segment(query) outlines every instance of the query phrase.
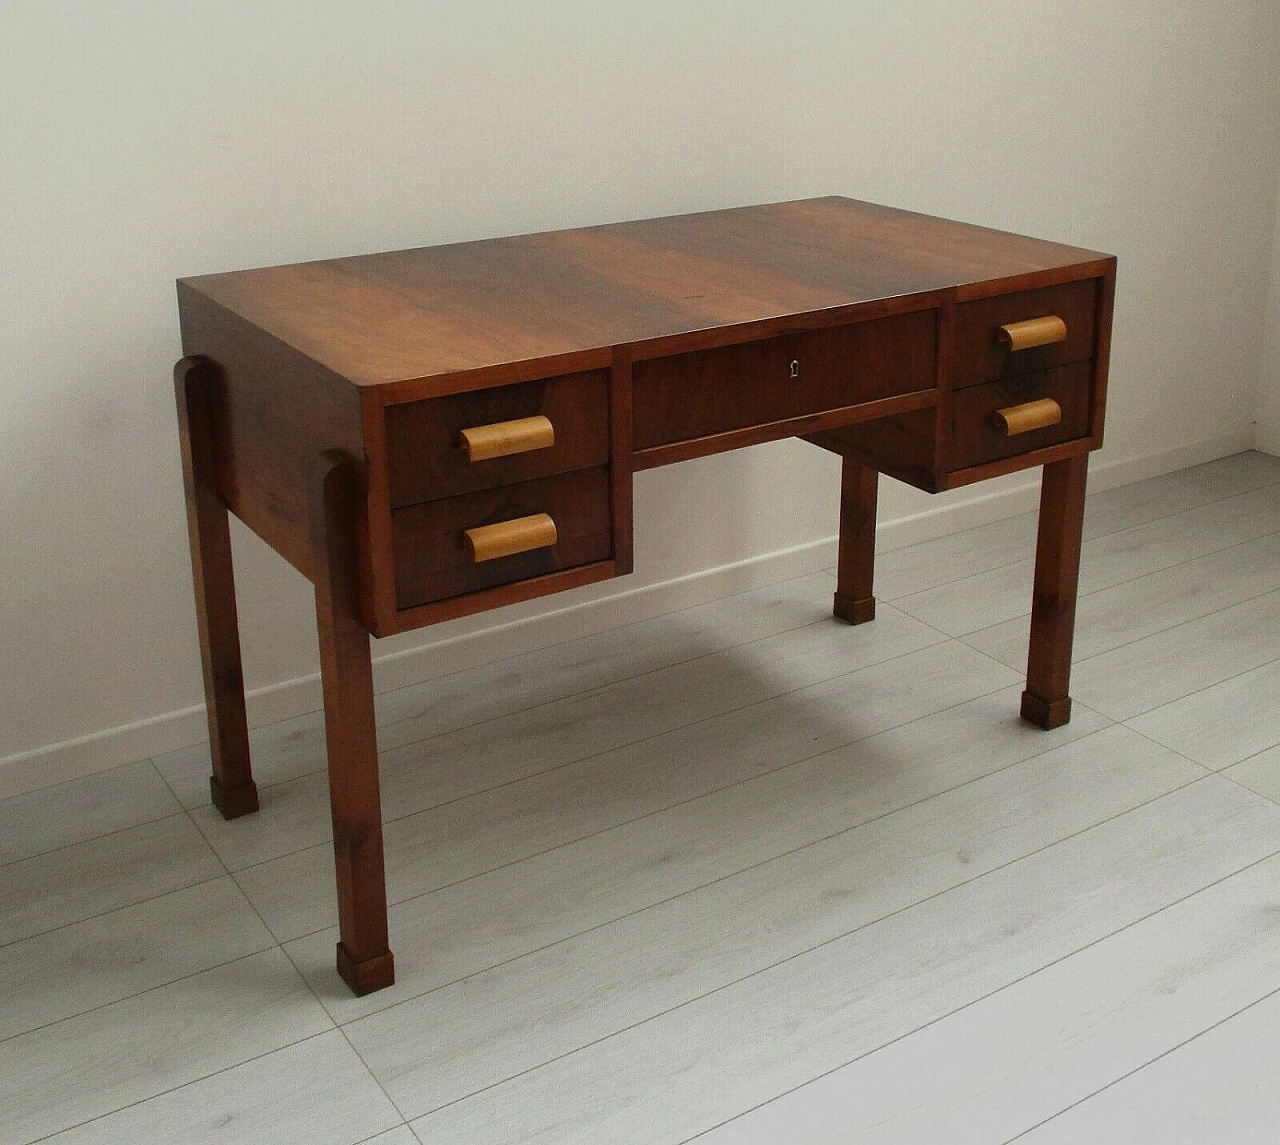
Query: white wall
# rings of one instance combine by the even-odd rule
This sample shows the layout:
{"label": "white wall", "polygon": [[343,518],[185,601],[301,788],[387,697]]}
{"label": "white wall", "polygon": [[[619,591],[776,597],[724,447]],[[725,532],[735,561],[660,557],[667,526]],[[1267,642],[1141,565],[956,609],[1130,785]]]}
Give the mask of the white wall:
{"label": "white wall", "polygon": [[1256,447],[1280,456],[1280,179],[1278,179],[1275,224],[1272,238],[1270,287],[1267,306],[1266,337],[1260,372],[1256,416]]}
{"label": "white wall", "polygon": [[[1274,1],[925,3],[921,0],[711,0],[647,3],[346,0],[6,0],[0,13],[0,202],[3,206],[0,370],[0,782],[35,784],[198,737],[201,698],[169,370],[179,353],[172,281],[178,275],[816,194],[843,193],[1107,250],[1121,257],[1108,438],[1103,456],[1130,473],[1227,452],[1248,443],[1259,368],[1278,162],[1280,15]],[[588,600],[829,537],[835,528],[835,459],[794,442],[645,473],[637,479],[637,576],[574,595]],[[309,589],[243,529],[236,533],[248,684],[262,690],[316,671]],[[564,606],[558,598],[379,646],[382,653]],[[259,718],[296,708],[303,694],[287,688],[253,707]],[[889,519],[920,510],[920,500],[896,491],[883,501]],[[765,567],[781,574],[831,551],[822,545]],[[133,730],[73,748],[65,742],[128,725]],[[643,607],[631,599],[592,623],[614,621]]]}

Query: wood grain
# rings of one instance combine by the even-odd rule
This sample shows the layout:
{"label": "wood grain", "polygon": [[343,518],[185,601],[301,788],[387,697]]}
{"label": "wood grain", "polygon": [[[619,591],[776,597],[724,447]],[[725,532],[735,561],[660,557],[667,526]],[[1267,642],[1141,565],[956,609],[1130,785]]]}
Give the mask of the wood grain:
{"label": "wood grain", "polygon": [[[1280,946],[1276,917],[1266,904],[1280,870],[1274,857],[1199,892],[1077,954],[842,1069],[705,1138],[712,1145],[784,1139],[783,1126],[811,1143],[964,1140],[1010,1141],[1065,1108],[1062,1131],[1031,1132],[1026,1141],[1261,1141],[1268,1132],[1218,1135],[1202,1125],[1189,1138],[1177,1133],[1168,1111],[1181,1103],[1173,1092],[1141,1105],[1130,1097],[1129,1124],[1081,1118],[1073,1105],[1151,1062],[1214,1023],[1217,1018],[1252,1004],[1280,983]],[[1222,804],[1274,837],[1275,823],[1248,814],[1247,803],[1223,786]],[[1224,1108],[1242,1099],[1234,1079],[1218,1079],[1227,1091],[1219,1104]],[[1152,1120],[1163,1122],[1164,1130],[1152,1132]],[[1195,1085],[1196,1078],[1188,1071],[1183,1083]]]}
{"label": "wood grain", "polygon": [[[875,475],[879,470],[934,491],[1042,463],[1055,474],[1101,442],[1102,343],[1109,328],[1114,259],[1087,251],[835,197],[182,279],[178,286],[185,352],[211,364],[197,373],[219,383],[202,416],[189,487],[209,492],[191,516],[207,686],[217,748],[215,798],[230,808],[229,782],[250,793],[225,505],[316,583],[340,905],[339,969],[357,991],[390,983],[368,634],[390,635],[630,571],[633,471],[800,434],[845,457],[843,552],[835,608],[857,622],[871,618]],[[1079,547],[1078,497],[1047,497],[1036,599],[1052,597],[1056,621],[1035,610],[1028,694],[1055,709],[1042,723],[1066,719],[1065,676]],[[1060,401],[1063,424],[1011,439],[986,433],[992,411],[1012,405],[1011,389]],[[1063,342],[1010,353],[999,346],[995,331],[1049,310],[1067,323]],[[536,419],[538,449],[465,451],[463,433]],[[540,544],[477,545],[495,526],[536,519],[545,525]]]}
{"label": "wood grain", "polygon": [[[314,997],[299,992],[295,971],[279,948],[273,948],[0,1043],[0,1141],[29,1142],[122,1108],[168,1089],[174,1089],[327,1030],[333,1026]],[[57,1093],[56,1102],[41,1099],[51,1090]]]}
{"label": "wood grain", "polygon": [[305,576],[314,576],[307,484],[308,469],[320,452],[338,448],[359,459],[365,455],[360,393],[342,377],[327,370],[298,351],[180,282],[178,287],[184,355],[209,359],[217,377],[217,401],[212,411],[216,448],[217,492],[225,505]]}
{"label": "wood grain", "polygon": [[833,606],[835,615],[852,624],[862,624],[875,618],[875,601],[873,590],[878,483],[878,474],[875,469],[862,464],[852,455],[843,458],[837,584]]}
{"label": "wood grain", "polygon": [[179,361],[174,369],[191,561],[205,695],[212,773],[209,782],[212,801],[226,818],[235,818],[259,810],[258,792],[252,776],[228,512],[218,490],[217,469],[221,454],[216,427],[218,403],[216,369],[207,359],[189,358]]}
{"label": "wood grain", "polygon": [[1022,700],[1022,717],[1046,729],[1058,726],[1070,719],[1071,701],[1068,693],[1075,616],[1088,457],[1082,456],[1044,466],[1029,644],[1027,687]]}
{"label": "wood grain", "polygon": [[[1056,814],[1075,783],[1087,785],[1098,809],[1122,813],[1148,794],[1163,793],[1168,777],[1120,775],[1093,751],[1086,740],[881,817],[875,814],[870,790],[838,797],[839,775],[868,754],[851,752],[793,771],[790,786],[781,775],[754,782],[756,790],[700,800],[704,836],[741,822],[753,827],[734,848],[743,856],[772,852],[772,859],[579,934],[344,1028],[376,1073],[385,1077],[424,1027],[440,1031],[439,1050],[420,1053],[414,1070],[395,1072],[392,1097],[412,1114],[461,1098],[610,1034],[710,994],[747,976],[884,918],[919,898],[945,891],[1064,837],[1071,825]],[[820,816],[825,827],[837,826],[842,810],[850,827],[823,838],[819,823],[804,824],[803,806],[835,798],[838,805]],[[877,794],[897,801],[911,781],[876,783]],[[995,806],[1017,826],[991,832],[988,816]],[[668,840],[674,853],[698,844],[674,834]],[[1072,799],[1079,822],[1089,822],[1091,812]],[[944,840],[964,840],[966,862]],[[786,924],[763,928],[755,921],[764,914]],[[670,814],[663,819],[675,826],[692,817]],[[795,896],[798,885],[810,887],[802,901]]]}
{"label": "wood grain", "polygon": [[1065,265],[1106,263],[1107,255],[847,199],[833,197],[565,231],[185,279],[185,289],[203,296],[326,368],[361,385],[404,384],[401,397],[436,394],[461,374],[706,330],[1003,279],[1030,284]]}
{"label": "wood grain", "polygon": [[[555,1084],[520,1093],[509,1118],[479,1097],[454,1128],[469,1143],[506,1129],[533,1137],[542,1112],[620,1112],[621,1131],[584,1134],[598,1140],[685,1141],[705,1126],[714,1145],[783,1140],[1000,1140],[1125,1072],[1129,1075],[1029,1137],[1049,1141],[1165,1139],[1265,1140],[1274,1118],[1272,1006],[1236,1012],[1275,972],[1275,813],[1238,786],[1278,801],[1280,756],[1274,747],[1180,794],[1116,818],[1122,800],[1142,800],[1165,765],[1120,728],[1064,751],[1106,723],[1078,701],[1072,724],[1047,734],[1011,718],[1020,683],[920,719],[919,712],[992,687],[958,641],[907,655],[925,629],[883,602],[905,569],[910,591],[1018,564],[1032,542],[1035,514],[882,556],[881,617],[856,631],[822,619],[833,578],[824,573],[426,682],[379,700],[387,814],[473,792],[396,833],[389,854],[395,897],[429,887],[432,870],[473,859],[472,876],[392,908],[398,983],[358,1000],[333,976],[333,928],[289,942],[279,984],[261,958],[236,958],[239,938],[262,933],[224,875],[174,895],[142,880],[148,905],[99,916],[103,887],[154,868],[155,854],[109,815],[93,849],[78,845],[108,787],[49,789],[23,832],[21,853],[39,860],[0,867],[0,903],[21,907],[34,869],[48,879],[31,914],[58,928],[10,947],[13,1015],[41,1032],[8,1049],[3,1136],[90,1145],[191,1139],[276,1140],[299,1124],[317,1141],[348,1145],[380,1130],[387,1101],[355,1053],[322,1053],[336,1021],[373,1046],[376,1074],[421,1109],[434,1093],[464,1094],[560,1050],[570,1055]],[[1163,655],[1115,669],[1177,701],[1202,658],[1210,681],[1255,663],[1274,624],[1260,595],[1280,589],[1280,460],[1250,454],[1089,497],[1102,591],[1081,598],[1078,645],[1150,637],[1168,624],[1192,624],[1182,641],[1170,630]],[[226,823],[204,806],[198,824],[274,840],[284,857],[302,836],[284,778],[307,750],[322,767],[318,716],[254,736],[258,778],[269,814]],[[727,966],[779,949],[831,916],[855,919],[898,907],[897,926],[874,920],[846,961],[811,974],[764,969],[760,991],[725,985],[655,1015]],[[670,719],[696,721],[720,704],[740,704],[751,676],[792,684],[807,670],[821,684],[567,765],[553,750],[561,733],[582,749],[623,719],[628,737]],[[1177,720],[1247,752],[1275,719],[1261,674]],[[333,922],[329,846],[246,872],[256,897],[269,885],[299,895],[298,914]],[[207,760],[159,761],[185,803],[198,798]],[[133,769],[116,773],[118,797],[165,816],[172,804],[145,797]],[[156,977],[233,958],[192,1000],[193,979],[161,986]],[[1100,825],[993,872],[992,864],[1093,818]],[[633,683],[597,709],[570,702],[624,679]],[[658,1036],[627,1042],[618,1015],[662,1026]],[[739,915],[717,908],[750,867],[761,881],[738,891]],[[722,648],[716,672],[665,671]],[[301,1030],[293,1018],[318,998],[329,1017]],[[0,804],[0,822],[23,823],[26,798]],[[881,667],[849,675],[870,641]],[[69,803],[76,834],[65,836],[52,811]],[[325,839],[325,806],[308,801],[307,814]],[[726,1062],[716,1056],[737,1046],[760,1054]],[[889,729],[840,747],[842,737],[874,727]],[[1181,1134],[1188,1113],[1217,1118]],[[399,884],[394,853],[412,855]],[[1257,490],[1247,511],[1232,494]],[[802,847],[818,861],[787,860]]]}
{"label": "wood grain", "polygon": [[[398,509],[392,515],[393,543],[396,556],[397,603],[401,609],[606,559],[611,551],[608,469],[596,467]],[[541,514],[550,516],[556,523],[556,544],[477,564],[467,543],[465,530]]]}
{"label": "wood grain", "polygon": [[801,332],[723,348],[640,361],[633,364],[635,448],[641,450],[675,441],[696,438],[929,389],[934,385],[936,315],[927,310],[821,330]]}
{"label": "wood grain", "polygon": [[[395,835],[393,880],[400,898],[439,890],[443,884],[479,875],[517,857],[505,842],[507,828],[517,827],[517,847],[537,837],[520,830],[524,816],[496,817],[490,833],[466,846],[444,846],[444,833],[458,831],[463,819],[436,805],[648,739],[655,741],[626,753],[630,772],[644,795],[623,805],[664,806],[673,790],[696,790],[727,770],[741,779],[743,765],[765,769],[782,759],[805,758],[816,746],[836,747],[912,719],[918,712],[964,703],[978,694],[1012,686],[1018,673],[954,644],[933,647],[935,635],[910,622],[881,639],[878,624],[865,628],[869,647],[848,640],[846,627],[825,623],[832,636],[826,656],[807,660],[787,651],[805,645],[799,634],[760,649],[756,656],[779,663],[776,673],[732,671],[733,655],[665,671],[648,680],[630,680],[592,695],[567,699],[549,708],[495,721],[489,728],[443,737],[428,748],[398,752],[383,770],[390,802],[407,811],[427,808],[417,823],[406,817],[388,827]],[[291,939],[332,924],[322,848],[287,856],[236,875],[276,935]],[[736,708],[745,709],[727,722],[728,734],[743,760],[720,763],[706,736],[718,726],[700,722]],[[645,780],[653,765],[645,763],[657,748],[670,753],[670,780],[649,792]],[[589,783],[583,788],[601,802],[581,818],[594,823],[617,810]],[[700,773],[677,779],[693,759],[702,760]],[[614,878],[613,863],[599,865],[600,879]],[[688,735],[657,736],[694,723]],[[581,832],[572,820],[556,829]],[[653,876],[665,886],[660,861]],[[821,680],[797,692],[796,683]]]}
{"label": "wood grain", "polygon": [[394,982],[394,961],[388,945],[381,807],[369,635],[358,619],[359,598],[358,524],[362,503],[360,476],[354,460],[336,450],[317,457],[310,480],[313,540],[321,564],[314,584],[324,703],[340,936],[337,951],[337,970],[355,993],[362,994]]}
{"label": "wood grain", "polygon": [[[1099,280],[1089,278],[1063,285],[1008,294],[956,305],[955,388],[959,389],[1006,377],[1089,360],[1094,356]],[[1065,338],[1051,343],[1015,350],[998,336],[1003,325],[1046,317],[1052,315],[1066,324]]]}
{"label": "wood grain", "polygon": [[[683,1005],[415,1121],[415,1130],[441,1144],[473,1140],[479,1125],[491,1142],[610,1142],[672,1145],[942,1017],[1272,853],[1276,820],[1255,798],[1251,805],[1262,839],[1241,830],[1240,798],[1222,798],[1198,785],[1146,805],[860,930]],[[1193,775],[1184,762],[1163,754],[1168,777]],[[1154,762],[1163,752],[1130,742],[1136,755]],[[828,893],[836,897],[844,885],[837,880]]]}
{"label": "wood grain", "polygon": [[[1088,436],[1089,424],[1091,367],[1088,362],[1049,371],[1025,374],[961,390],[953,396],[952,417],[951,469],[964,469]],[[1056,402],[1059,408],[1059,418],[1040,427],[1011,434],[995,416],[998,410],[1046,399]]]}
{"label": "wood grain", "polygon": [[[609,459],[608,373],[597,371],[466,393],[438,399],[388,406],[386,415],[391,507],[395,508],[447,496],[510,484],[571,470],[606,465]],[[542,415],[552,423],[555,445],[533,453],[471,461],[458,444],[463,429]]]}

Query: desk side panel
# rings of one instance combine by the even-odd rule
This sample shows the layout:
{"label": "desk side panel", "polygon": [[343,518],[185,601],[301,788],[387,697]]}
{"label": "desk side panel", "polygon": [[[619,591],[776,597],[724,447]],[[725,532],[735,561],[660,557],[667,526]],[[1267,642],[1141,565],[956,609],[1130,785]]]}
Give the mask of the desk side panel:
{"label": "desk side panel", "polygon": [[179,281],[178,292],[184,354],[206,356],[214,365],[212,403],[220,495],[233,513],[308,578],[314,579],[307,487],[308,475],[320,453],[337,448],[365,464],[359,392],[356,388]]}

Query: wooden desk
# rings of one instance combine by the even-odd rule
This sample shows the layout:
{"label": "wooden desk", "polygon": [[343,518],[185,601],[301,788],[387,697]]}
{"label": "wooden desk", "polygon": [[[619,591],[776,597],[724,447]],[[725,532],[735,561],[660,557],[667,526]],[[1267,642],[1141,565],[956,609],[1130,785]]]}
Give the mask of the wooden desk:
{"label": "wooden desk", "polygon": [[379,637],[630,572],[633,471],[795,435],[843,456],[836,615],[854,624],[870,621],[878,472],[935,492],[1032,466],[1044,465],[1024,718],[1047,728],[1065,724],[1087,457],[1101,443],[1115,267],[1111,256],[839,198],[820,199],[185,279],[177,284],[185,355],[175,372],[212,757],[211,798],[228,819],[259,808],[250,766],[227,512],[232,511],[316,585],[340,924],[337,970],[358,994],[388,986],[395,976],[388,939],[369,633]]}

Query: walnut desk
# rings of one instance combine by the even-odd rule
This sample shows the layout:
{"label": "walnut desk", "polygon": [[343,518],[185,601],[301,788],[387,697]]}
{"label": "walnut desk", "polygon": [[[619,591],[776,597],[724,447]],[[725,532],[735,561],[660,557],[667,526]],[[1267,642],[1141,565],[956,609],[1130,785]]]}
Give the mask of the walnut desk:
{"label": "walnut desk", "polygon": [[870,621],[878,473],[934,492],[1032,466],[1044,466],[1024,717],[1048,729],[1066,721],[1087,454],[1101,444],[1115,265],[1108,255],[834,197],[184,279],[178,285],[184,355],[175,372],[212,758],[211,798],[228,819],[255,810],[227,517],[231,510],[314,584],[322,668],[340,929],[337,970],[357,994],[392,983],[369,639],[624,574],[632,569],[632,474],[637,470],[796,435],[843,457],[836,615],[854,624]]}

